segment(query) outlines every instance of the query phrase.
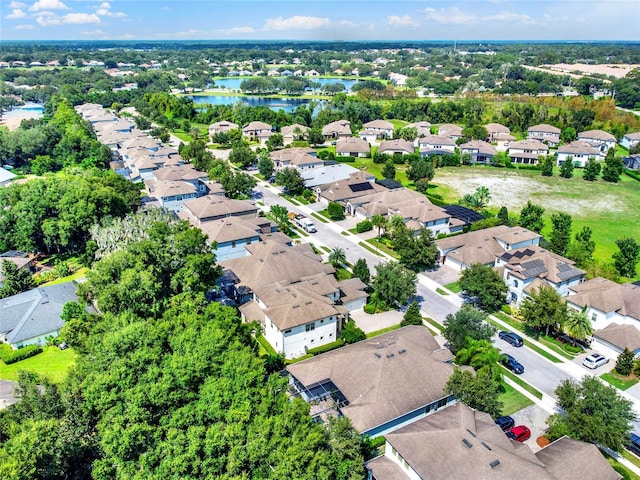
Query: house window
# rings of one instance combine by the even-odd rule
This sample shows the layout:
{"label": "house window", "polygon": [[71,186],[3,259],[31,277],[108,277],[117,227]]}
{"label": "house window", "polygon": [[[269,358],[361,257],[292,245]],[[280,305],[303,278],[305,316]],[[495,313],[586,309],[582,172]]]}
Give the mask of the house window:
{"label": "house window", "polygon": [[235,248],[236,246],[236,241],[232,241],[231,244],[232,248]]}
{"label": "house window", "polygon": [[306,332],[309,332],[315,330],[315,323],[310,323],[305,325]]}
{"label": "house window", "polygon": [[310,339],[312,340],[309,342],[314,343],[314,339]]}
{"label": "house window", "polygon": [[324,338],[324,336],[322,336],[321,335],[320,340],[323,340]]}
{"label": "house window", "polygon": [[291,333],[291,329],[288,329],[283,332],[286,334],[287,334]]}
{"label": "house window", "polygon": [[514,287],[516,287],[517,289],[518,285],[518,281],[516,280],[514,280]]}
{"label": "house window", "polygon": [[591,320],[594,322],[598,321],[597,320],[597,315],[596,313],[592,313]]}
{"label": "house window", "polygon": [[321,325],[324,321],[324,319],[323,319],[320,321]]}

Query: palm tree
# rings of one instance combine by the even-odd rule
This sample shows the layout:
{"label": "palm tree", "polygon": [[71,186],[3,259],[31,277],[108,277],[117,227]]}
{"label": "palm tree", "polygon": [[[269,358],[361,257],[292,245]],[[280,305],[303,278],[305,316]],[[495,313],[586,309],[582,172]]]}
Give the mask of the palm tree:
{"label": "palm tree", "polygon": [[346,264],[346,255],[343,249],[339,247],[335,247],[331,252],[328,257],[328,259],[331,264],[335,268],[339,267],[342,264]]}
{"label": "palm tree", "polygon": [[378,237],[377,235],[378,241],[379,241],[381,234],[381,229],[387,227],[387,222],[386,218],[382,215],[378,214],[378,215],[373,216],[371,220],[372,225],[378,229]]}
{"label": "palm tree", "polygon": [[395,214],[397,215],[392,215],[388,223],[388,229],[390,229],[392,233],[393,237],[397,237],[406,228],[405,219],[401,215]]}
{"label": "palm tree", "polygon": [[593,326],[591,321],[586,314],[586,307],[585,305],[581,311],[571,309],[564,323],[564,329],[565,333],[574,338],[580,340],[584,340],[593,333]]}
{"label": "palm tree", "polygon": [[502,354],[498,348],[494,347],[491,342],[483,339],[479,340],[468,338],[467,347],[460,350],[457,354],[455,359],[457,364],[470,365],[478,372],[482,371],[489,377],[493,377],[500,370],[496,368],[501,359]]}

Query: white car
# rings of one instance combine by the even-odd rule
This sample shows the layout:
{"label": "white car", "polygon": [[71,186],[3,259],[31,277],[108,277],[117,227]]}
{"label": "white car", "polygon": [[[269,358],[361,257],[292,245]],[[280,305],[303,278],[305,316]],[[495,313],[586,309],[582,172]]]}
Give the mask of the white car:
{"label": "white car", "polygon": [[598,353],[592,353],[586,357],[583,361],[583,366],[591,369],[595,369],[609,362],[609,359]]}

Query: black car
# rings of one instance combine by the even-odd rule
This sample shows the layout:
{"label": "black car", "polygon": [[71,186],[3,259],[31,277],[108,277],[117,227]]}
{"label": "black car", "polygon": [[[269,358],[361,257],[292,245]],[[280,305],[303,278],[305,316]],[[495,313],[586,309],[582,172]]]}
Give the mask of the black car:
{"label": "black car", "polygon": [[513,356],[504,353],[501,361],[504,366],[511,371],[516,374],[521,374],[524,372],[524,368]]}
{"label": "black car", "polygon": [[522,347],[524,343],[522,338],[518,335],[516,333],[504,331],[500,331],[499,334],[499,338],[516,347]]}
{"label": "black car", "polygon": [[640,456],[640,436],[637,435],[633,433],[631,433],[627,439],[625,443],[625,447],[630,451],[639,456]]}
{"label": "black car", "polygon": [[515,427],[515,422],[513,418],[510,416],[501,416],[495,419],[495,423],[504,431],[509,431],[514,425]]}

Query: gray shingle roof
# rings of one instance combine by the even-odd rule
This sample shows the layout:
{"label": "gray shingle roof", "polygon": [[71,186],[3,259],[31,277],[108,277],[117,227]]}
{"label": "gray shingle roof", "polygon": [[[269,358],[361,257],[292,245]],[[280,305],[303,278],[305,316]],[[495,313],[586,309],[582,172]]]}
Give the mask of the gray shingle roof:
{"label": "gray shingle roof", "polygon": [[54,332],[62,327],[64,322],[60,317],[63,307],[66,302],[78,300],[75,294],[77,286],[76,282],[69,282],[47,287],[41,287],[0,300],[0,333],[6,336],[8,343],[14,344],[35,337]]}

